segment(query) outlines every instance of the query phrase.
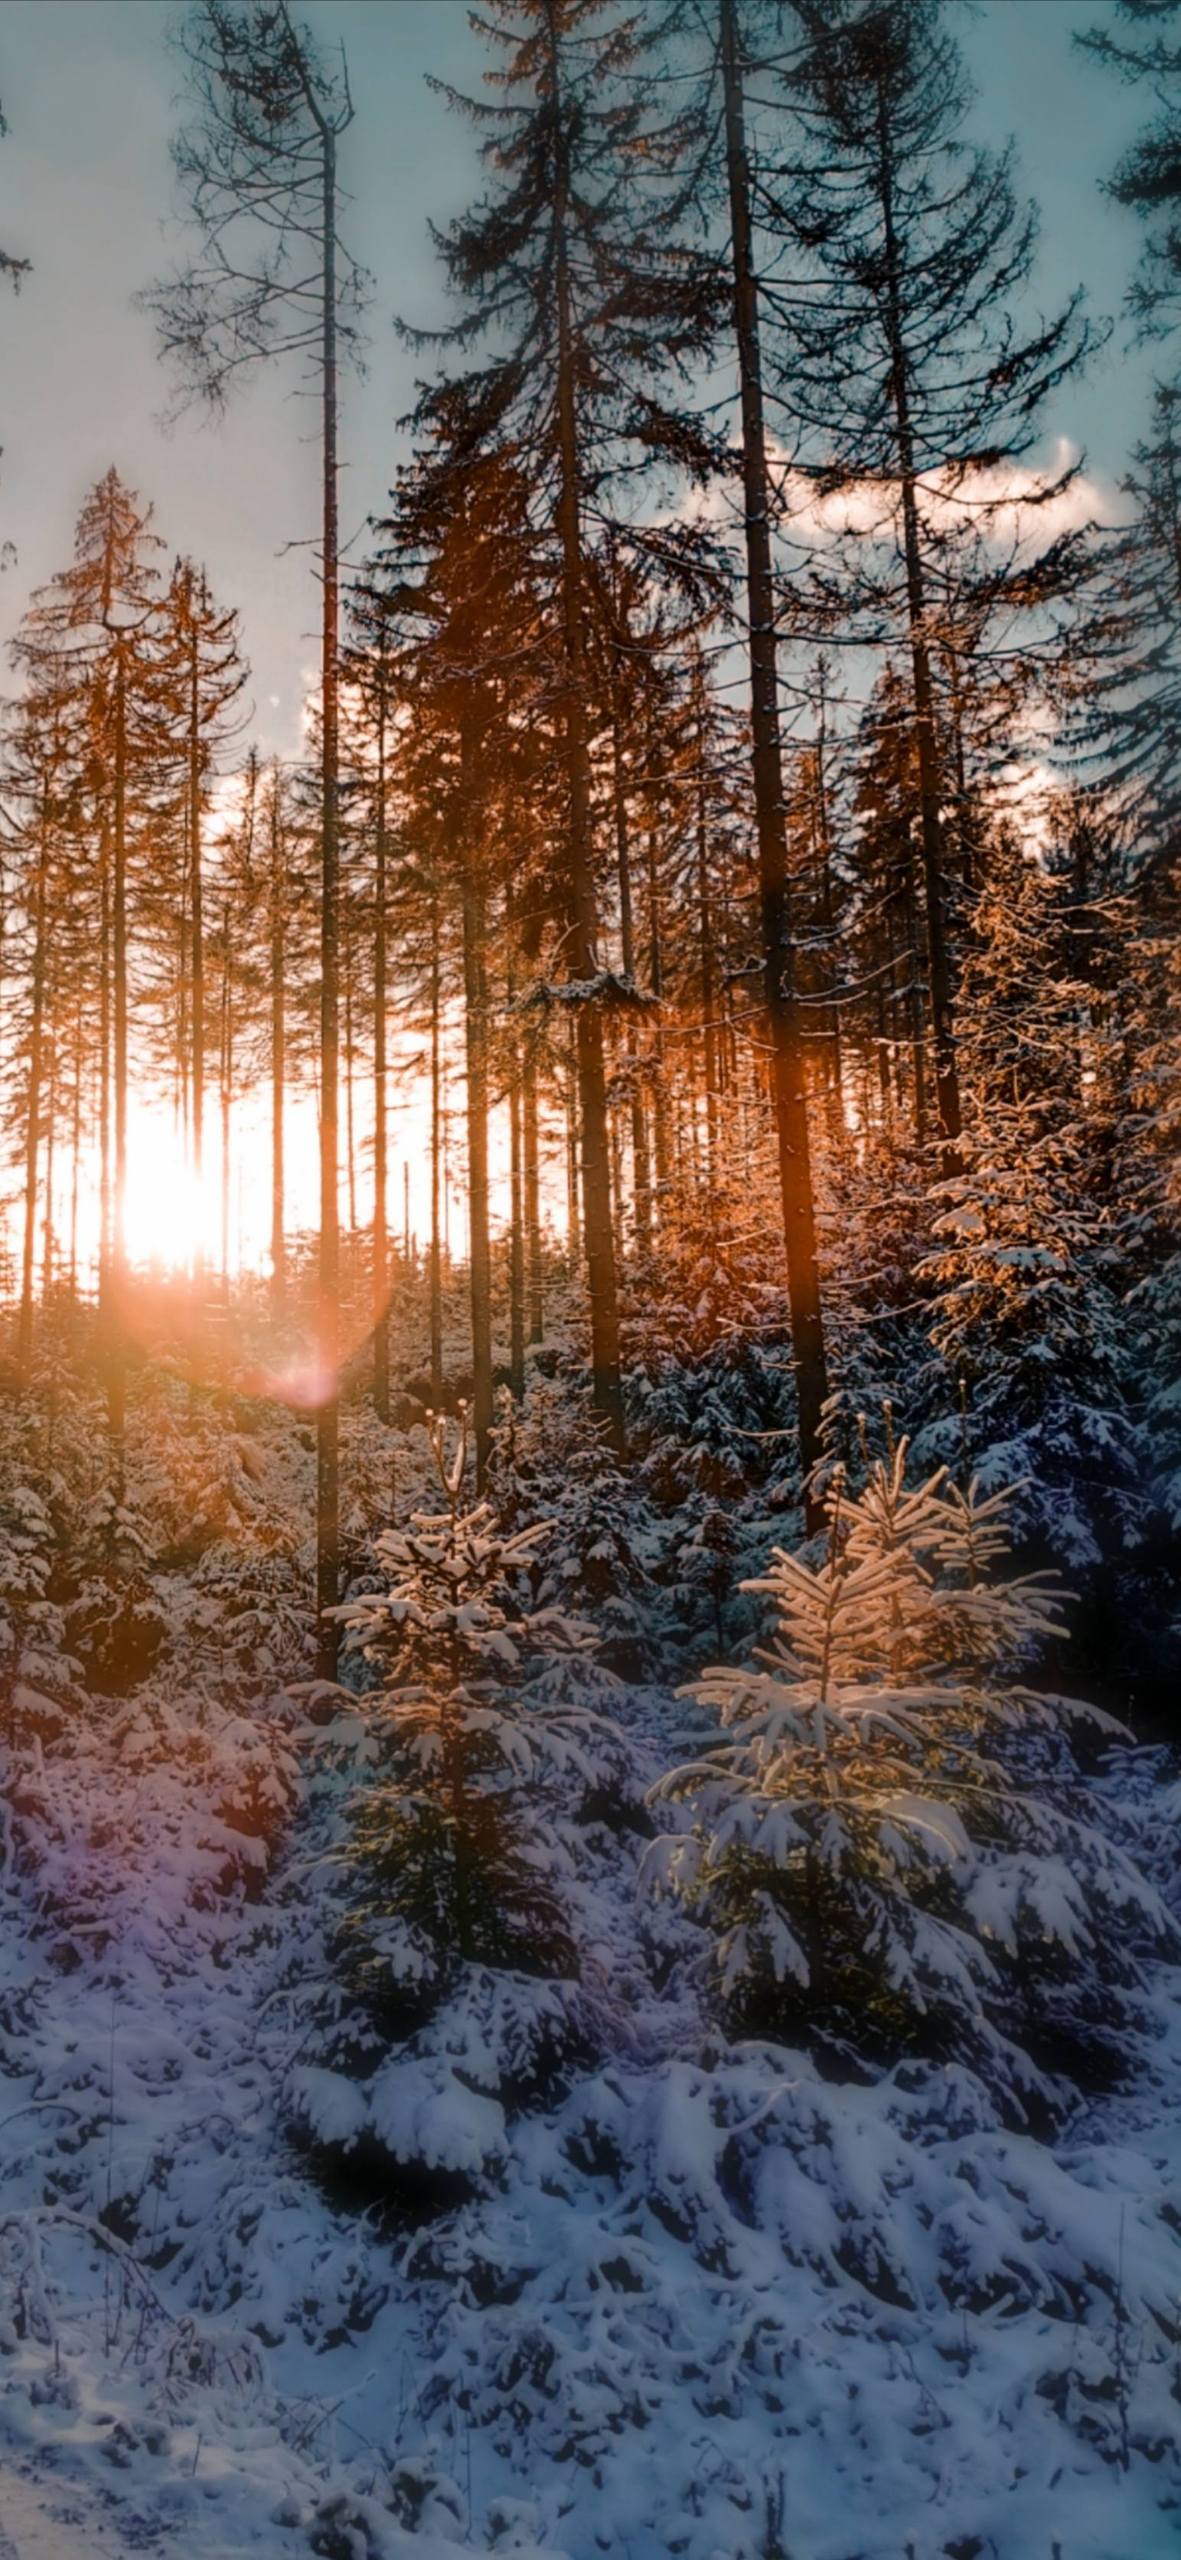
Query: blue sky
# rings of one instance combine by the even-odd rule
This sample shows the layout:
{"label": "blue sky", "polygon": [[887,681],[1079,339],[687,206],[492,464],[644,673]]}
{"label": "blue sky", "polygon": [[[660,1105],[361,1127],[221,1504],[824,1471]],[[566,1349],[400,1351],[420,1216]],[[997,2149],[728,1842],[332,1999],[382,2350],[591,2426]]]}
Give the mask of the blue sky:
{"label": "blue sky", "polygon": [[[153,503],[167,545],[205,560],[218,595],[242,610],[261,744],[289,753],[296,745],[304,671],[313,664],[316,597],[305,549],[318,515],[314,411],[282,368],[256,380],[219,427],[186,420],[168,433],[159,422],[165,396],[150,323],[130,298],[181,245],[163,226],[173,199],[168,146],[178,69],[167,48],[168,0],[5,0],[0,12],[0,93],[12,132],[0,149],[0,240],[35,263],[20,299],[0,306],[0,536],[16,541],[18,562],[0,578],[0,642],[10,637],[32,586],[68,559],[74,517],[85,490],[111,463]],[[355,532],[381,504],[403,445],[396,423],[412,398],[414,364],[389,325],[393,311],[430,323],[443,309],[426,223],[458,210],[474,192],[476,151],[470,129],[425,86],[428,71],[475,89],[487,58],[461,0],[310,0],[303,12],[326,42],[344,40],[358,109],[342,170],[356,201],[349,236],[376,278],[366,379],[345,388],[342,524]],[[1104,200],[1099,187],[1143,109],[1071,47],[1072,32],[1103,17],[1105,0],[954,0],[977,92],[973,129],[991,142],[1016,134],[1026,186],[1043,205],[1044,237],[1037,301],[1049,309],[1081,281],[1099,312],[1117,313],[1137,251],[1135,224]],[[1066,392],[1050,426],[1086,446],[1094,474],[1114,483],[1144,420],[1149,364],[1120,333],[1087,382]]]}

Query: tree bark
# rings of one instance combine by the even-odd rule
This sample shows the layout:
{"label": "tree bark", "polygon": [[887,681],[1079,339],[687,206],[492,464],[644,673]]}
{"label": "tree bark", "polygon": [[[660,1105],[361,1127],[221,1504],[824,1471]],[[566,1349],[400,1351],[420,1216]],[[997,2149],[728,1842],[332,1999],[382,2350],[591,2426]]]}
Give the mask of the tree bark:
{"label": "tree bark", "polygon": [[443,1383],[442,1335],[442,1249],[440,1185],[444,1167],[445,1141],[442,1106],[440,914],[437,890],[432,890],[431,925],[430,1047],[431,1051],[431,1234],[429,1292],[429,1330],[431,1393],[434,1409],[440,1408]]}
{"label": "tree bark", "polygon": [[[473,1383],[473,1416],[477,1492],[484,1492],[493,1412],[491,1313],[491,1261],[489,1220],[487,1004],[485,960],[486,904],[477,851],[468,839],[461,852],[469,1223],[469,1274]],[[460,825],[471,827],[469,799],[464,792]]]}
{"label": "tree bark", "polygon": [[374,1338],[374,1403],[379,1419],[388,1424],[390,1418],[388,1209],[387,962],[387,794],[386,765],[387,694],[384,656],[378,670],[375,813],[374,1018],[374,1189],[372,1267]]}
{"label": "tree bark", "polygon": [[[612,714],[612,779],[622,968],[626,978],[635,978],[635,944],[629,816],[623,764],[622,721],[617,699]],[[652,1205],[651,1172],[645,1104],[640,1085],[640,1057],[634,1030],[628,1032],[627,1053],[631,1089],[630,1112],[632,1151],[634,1233],[636,1253],[646,1259],[650,1253],[652,1240]]]}
{"label": "tree bark", "polygon": [[47,800],[43,797],[38,849],[38,864],[31,977],[31,1010],[25,1158],[25,1185],[21,1295],[18,1328],[18,1366],[22,1376],[27,1374],[32,1353],[35,1238],[43,1067],[46,982],[49,816]]}
{"label": "tree bark", "polygon": [[[204,1162],[205,994],[203,918],[202,811],[202,780],[199,643],[195,611],[190,616],[189,653],[188,822],[189,846],[192,1017],[192,1106],[193,1162],[197,1199],[201,1203]],[[203,1230],[199,1219],[194,1271],[199,1287],[204,1263]]]}
{"label": "tree bark", "polygon": [[961,1119],[946,919],[939,766],[917,503],[917,478],[909,397],[909,379],[893,199],[893,167],[884,88],[878,80],[879,184],[885,239],[888,338],[902,512],[908,622],[919,771],[920,809],[936,1095],[945,1173],[954,1172]]}
{"label": "tree bark", "polygon": [[524,1212],[528,1277],[528,1341],[539,1345],[544,1339],[544,1282],[540,1206],[540,1158],[537,1068],[531,1038],[527,1032],[523,1072],[523,1102]]}
{"label": "tree bark", "polygon": [[576,376],[577,363],[568,239],[569,166],[556,7],[547,0],[547,19],[557,137],[553,232],[558,351],[556,391],[559,477],[557,527],[561,547],[564,660],[564,738],[567,791],[571,974],[581,993],[574,1003],[583,1221],[590,1315],[592,1397],[616,1454],[624,1454],[625,1440],[614,1236],[611,1211],[609,1141],[602,1010],[595,988],[599,964],[586,698],[585,593]]}
{"label": "tree bark", "polygon": [[320,1227],[318,1309],[319,1406],[317,1435],[316,1598],[318,1627],[317,1670],[321,1678],[335,1678],[339,1632],[331,1613],[339,1599],[339,1242],[338,1153],[339,726],[338,719],[339,557],[337,418],[336,137],[328,124],[322,122],[322,525],[320,1048]]}
{"label": "tree bark", "polygon": [[271,1058],[271,1298],[275,1316],[282,1314],[286,1295],[285,1216],[286,956],[286,860],[282,818],[280,770],[277,761],[272,774],[269,859]]}
{"label": "tree bark", "polygon": [[734,312],[740,374],[754,780],[766,1004],[772,1055],[774,1109],[798,1408],[800,1457],[809,1525],[817,1525],[817,1506],[808,1489],[821,1449],[821,1428],[827,1383],[803,1050],[796,997],[789,894],[778,692],[778,675],[757,281],[754,268],[742,77],[735,0],[719,0],[731,228]]}

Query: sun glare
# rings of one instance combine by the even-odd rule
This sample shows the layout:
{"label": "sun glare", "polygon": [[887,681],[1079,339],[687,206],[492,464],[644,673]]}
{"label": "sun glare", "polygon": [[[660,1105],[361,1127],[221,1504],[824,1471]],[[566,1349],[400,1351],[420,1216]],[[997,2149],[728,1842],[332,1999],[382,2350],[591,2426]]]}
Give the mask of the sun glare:
{"label": "sun glare", "polygon": [[211,1263],[221,1256],[221,1213],[217,1167],[210,1165],[200,1183],[187,1156],[183,1135],[169,1115],[149,1110],[136,1115],[133,1144],[129,1145],[126,1221],[128,1253],[133,1263],[169,1270],[189,1269],[200,1257]]}

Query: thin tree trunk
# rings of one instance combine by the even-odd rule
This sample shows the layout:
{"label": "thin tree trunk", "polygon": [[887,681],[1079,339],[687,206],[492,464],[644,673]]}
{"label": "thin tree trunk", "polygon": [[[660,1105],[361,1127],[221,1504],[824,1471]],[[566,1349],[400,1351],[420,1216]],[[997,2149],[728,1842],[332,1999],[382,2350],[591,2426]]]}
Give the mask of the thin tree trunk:
{"label": "thin tree trunk", "polygon": [[[831,988],[835,971],[835,914],[832,845],[827,768],[827,704],[823,666],[821,666],[815,758],[816,790],[816,829],[819,864],[819,899],[821,922],[825,938],[825,965]],[[825,1009],[827,1033],[827,1081],[836,1105],[837,1126],[843,1128],[843,1077],[840,1002],[832,995]]]}
{"label": "thin tree trunk", "polygon": [[224,938],[221,1003],[220,1082],[221,1125],[221,1283],[223,1299],[228,1300],[230,1277],[232,1095],[233,1083],[233,1027],[231,965],[231,934],[230,911],[227,903],[223,927]]}
{"label": "thin tree trunk", "polygon": [[531,1039],[527,1033],[523,1074],[524,1211],[528,1276],[528,1341],[539,1345],[544,1339],[544,1282],[540,1206],[540,1156],[538,1086],[536,1060]]}
{"label": "thin tree trunk", "polygon": [[339,1317],[338,1099],[339,765],[338,704],[339,550],[337,432],[336,135],[322,122],[322,463],[323,467],[321,729],[322,837],[321,849],[320,1150],[320,1215],[318,1349],[320,1375],[317,1444],[317,1669],[322,1678],[336,1677],[338,1626],[330,1614],[339,1600]]}
{"label": "thin tree trunk", "polygon": [[773,1097],[798,1405],[800,1456],[810,1526],[817,1524],[817,1506],[807,1489],[822,1448],[821,1431],[827,1384],[804,1063],[794,979],[779,715],[777,655],[757,282],[754,268],[742,82],[735,0],[719,0],[731,225],[735,322],[740,370],[754,780],[767,1012],[773,1060]]}
{"label": "thin tree trunk", "polygon": [[523,1189],[522,1096],[517,1062],[514,1057],[509,1101],[510,1109],[510,1390],[517,1402],[523,1397],[525,1384],[525,1257]]}
{"label": "thin tree trunk", "polygon": [[[635,945],[629,817],[623,765],[622,726],[617,700],[612,715],[612,778],[622,966],[625,977],[635,980]],[[627,1055],[631,1090],[630,1113],[632,1150],[634,1235],[637,1255],[648,1258],[652,1241],[652,1206],[651,1173],[646,1112],[640,1081],[640,1054],[634,1030],[628,1028]]]}
{"label": "thin tree trunk", "polygon": [[697,885],[706,1143],[706,1170],[711,1228],[716,1228],[719,1157],[718,1079],[718,1045],[716,999],[717,965],[710,870],[707,792],[707,712],[704,676],[699,651],[694,666],[697,759],[696,822]]}
{"label": "thin tree trunk", "polygon": [[656,743],[654,728],[648,737],[649,790],[649,817],[645,838],[645,860],[648,901],[648,982],[657,1007],[654,1041],[653,1110],[653,1147],[655,1171],[655,1224],[658,1231],[669,1200],[671,1168],[668,1072],[663,1007],[664,993],[663,958],[659,882],[659,805],[656,790]]}
{"label": "thin tree trunk", "polygon": [[116,637],[114,706],[113,915],[114,1159],[113,1248],[113,1330],[109,1353],[108,1424],[116,1455],[116,1470],[121,1484],[125,1433],[126,1387],[124,1329],[126,1285],[126,1226],[128,1065],[127,903],[126,882],[126,678],[124,641]]}
{"label": "thin tree trunk", "polygon": [[269,878],[271,1055],[271,1299],[276,1316],[283,1311],[286,1293],[285,1212],[286,947],[286,909],[287,887],[285,847],[282,822],[280,770],[276,761],[272,777]]}
{"label": "thin tree trunk", "polygon": [[442,1242],[440,1208],[440,1182],[445,1173],[445,1134],[443,1123],[441,1040],[441,966],[439,905],[437,891],[431,891],[431,989],[430,993],[431,1095],[431,1238],[429,1291],[429,1341],[432,1402],[437,1410],[441,1401],[443,1381],[442,1340]]}
{"label": "thin tree trunk", "polygon": [[51,1036],[49,1047],[49,1064],[46,1103],[46,1156],[41,1299],[43,1310],[47,1309],[52,1291],[55,1240],[54,1190],[57,1082],[55,1046]]}
{"label": "thin tree trunk", "polygon": [[357,1203],[355,1125],[354,978],[354,941],[348,907],[346,903],[343,925],[344,997],[345,1001],[344,1046],[346,1092],[346,1180],[350,1249],[357,1232]]}
{"label": "thin tree trunk", "polygon": [[[188,795],[192,1009],[192,1117],[194,1178],[198,1203],[202,1200],[204,1161],[205,1014],[205,980],[203,920],[202,803],[202,765],[200,719],[200,675],[198,636],[194,614],[190,633]],[[199,1216],[194,1276],[199,1289],[202,1281],[204,1261],[203,1231]]]}
{"label": "thin tree trunk", "polygon": [[[485,966],[486,909],[484,891],[477,869],[480,856],[469,841],[462,852],[462,898],[469,1217],[469,1263],[475,1454],[477,1492],[484,1491],[493,1413],[491,1317],[491,1261],[489,1223],[487,1009]],[[461,823],[471,825],[469,793],[464,792]]]}
{"label": "thin tree trunk", "polygon": [[104,821],[100,847],[100,1025],[99,1048],[100,1200],[99,1270],[99,1301],[105,1314],[109,1297],[112,1229],[111,1070],[110,870],[109,843]]}
{"label": "thin tree trunk", "polygon": [[568,143],[555,0],[547,0],[547,22],[558,145],[553,216],[554,272],[558,349],[556,392],[559,473],[558,532],[561,547],[564,660],[564,723],[569,839],[570,956],[573,979],[585,991],[574,1007],[581,1152],[583,1216],[590,1316],[592,1396],[616,1453],[623,1455],[625,1440],[614,1238],[611,1209],[608,1120],[602,1010],[593,989],[599,973],[598,924],[595,901],[584,613],[585,580],[582,537],[575,345],[568,246]]}
{"label": "thin tree trunk", "polygon": [[22,1375],[27,1373],[32,1353],[35,1238],[42,1091],[47,955],[48,851],[49,811],[43,803],[39,840],[31,979],[31,1008],[25,1156],[25,1189],[21,1294],[18,1327],[18,1365]]}
{"label": "thin tree trunk", "polygon": [[[374,1014],[374,1189],[372,1266],[374,1341],[374,1405],[380,1419],[387,1424],[390,1418],[388,1221],[387,1200],[388,1161],[387,1012],[387,823],[386,752],[387,701],[384,663],[379,673],[375,815]],[[432,1256],[437,1221],[432,1220]]]}
{"label": "thin tree trunk", "polygon": [[76,1304],[78,1291],[78,1240],[82,1115],[82,1072],[83,1058],[82,1019],[79,1011],[75,1032],[73,1060],[71,1139],[70,1241],[69,1250],[69,1291],[72,1304]]}
{"label": "thin tree trunk", "polygon": [[946,1173],[954,1170],[961,1120],[946,920],[939,767],[917,503],[917,483],[893,199],[893,167],[884,88],[878,84],[879,184],[884,226],[888,333],[902,509],[908,620],[919,772],[921,830],[937,1108]]}

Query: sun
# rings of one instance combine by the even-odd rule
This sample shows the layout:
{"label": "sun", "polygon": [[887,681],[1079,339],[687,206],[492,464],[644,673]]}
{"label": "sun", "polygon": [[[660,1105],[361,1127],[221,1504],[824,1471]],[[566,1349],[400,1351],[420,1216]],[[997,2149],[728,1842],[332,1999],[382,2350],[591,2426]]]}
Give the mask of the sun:
{"label": "sun", "polygon": [[173,1115],[162,1107],[133,1103],[129,1114],[128,1173],[125,1211],[127,1251],[131,1264],[175,1271],[192,1268],[200,1258],[211,1264],[220,1262],[222,1248],[219,1182],[216,1165],[207,1165],[199,1182],[184,1135]]}

